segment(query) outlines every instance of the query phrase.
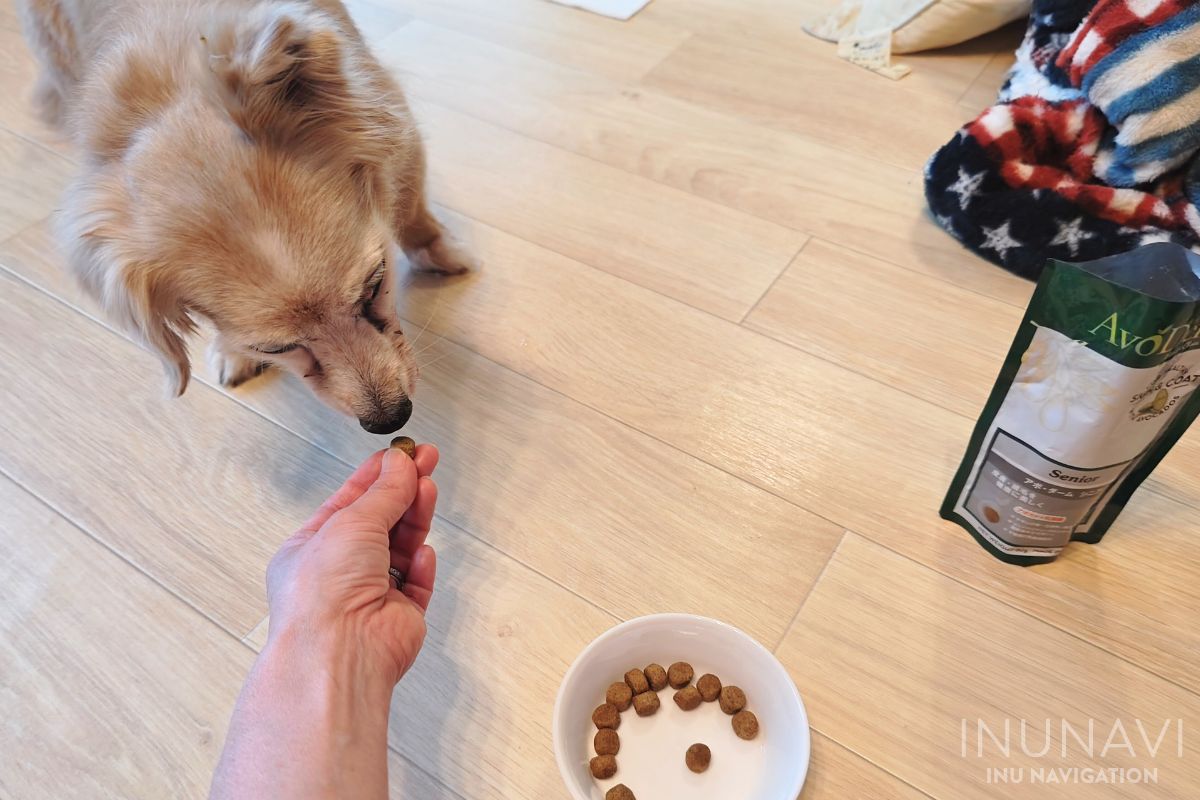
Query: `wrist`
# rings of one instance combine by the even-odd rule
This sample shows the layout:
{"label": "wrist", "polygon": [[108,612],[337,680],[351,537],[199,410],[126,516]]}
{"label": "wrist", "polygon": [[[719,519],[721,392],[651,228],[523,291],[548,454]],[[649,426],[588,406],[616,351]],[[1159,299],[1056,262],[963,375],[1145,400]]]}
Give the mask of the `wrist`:
{"label": "wrist", "polygon": [[[353,638],[329,630],[316,637],[309,632],[277,628],[257,659],[240,696],[213,795],[220,798],[274,796],[315,800],[329,798],[381,798],[386,796],[388,715],[393,683],[361,658]],[[287,770],[264,772],[263,764],[288,765]]]}
{"label": "wrist", "polygon": [[284,623],[271,630],[268,640],[259,657],[262,667],[276,673],[291,674],[304,683],[310,683],[322,693],[332,693],[331,700],[366,704],[364,708],[382,708],[385,714],[398,677],[393,677],[388,670],[368,657],[372,650],[357,632],[345,625],[311,626]]}

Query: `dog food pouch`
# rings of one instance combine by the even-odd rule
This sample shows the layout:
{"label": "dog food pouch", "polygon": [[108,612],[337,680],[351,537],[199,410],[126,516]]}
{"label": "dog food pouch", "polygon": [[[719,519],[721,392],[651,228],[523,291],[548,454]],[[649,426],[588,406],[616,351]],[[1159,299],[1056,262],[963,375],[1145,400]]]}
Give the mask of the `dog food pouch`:
{"label": "dog food pouch", "polygon": [[1200,394],[1194,391],[1200,376],[1200,256],[1174,244],[1161,243],[1087,263],[1048,262],[942,507],[941,516],[966,528],[986,549],[1004,561],[1025,565],[1053,561],[1071,540],[1098,543],[1133,493],[1200,412]]}

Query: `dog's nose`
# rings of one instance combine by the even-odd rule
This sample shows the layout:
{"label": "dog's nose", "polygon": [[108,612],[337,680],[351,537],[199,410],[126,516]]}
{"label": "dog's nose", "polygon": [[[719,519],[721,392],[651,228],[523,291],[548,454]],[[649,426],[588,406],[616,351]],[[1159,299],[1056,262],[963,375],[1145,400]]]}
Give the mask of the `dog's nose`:
{"label": "dog's nose", "polygon": [[413,410],[412,401],[405,396],[397,405],[390,409],[381,411],[377,414],[367,417],[360,418],[360,425],[368,432],[374,434],[391,434],[403,427],[411,417]]}

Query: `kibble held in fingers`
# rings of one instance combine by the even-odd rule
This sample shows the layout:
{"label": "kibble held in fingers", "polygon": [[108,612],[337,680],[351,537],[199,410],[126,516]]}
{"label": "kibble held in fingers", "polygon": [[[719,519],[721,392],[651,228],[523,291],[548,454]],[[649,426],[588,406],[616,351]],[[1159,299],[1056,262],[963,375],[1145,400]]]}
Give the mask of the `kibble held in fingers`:
{"label": "kibble held in fingers", "polygon": [[406,436],[398,436],[391,440],[390,447],[398,449],[406,453],[410,459],[415,459],[416,451],[416,444],[414,440]]}

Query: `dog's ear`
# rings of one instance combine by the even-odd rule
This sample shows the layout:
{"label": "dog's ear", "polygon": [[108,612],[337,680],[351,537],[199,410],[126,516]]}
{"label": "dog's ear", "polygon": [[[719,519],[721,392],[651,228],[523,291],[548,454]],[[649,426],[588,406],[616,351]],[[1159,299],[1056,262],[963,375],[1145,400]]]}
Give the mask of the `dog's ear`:
{"label": "dog's ear", "polygon": [[77,279],[101,304],[106,312],[123,328],[159,357],[164,365],[170,391],[177,396],[183,393],[190,378],[190,362],[184,338],[196,329],[181,292],[171,277],[174,271],[161,264],[143,261],[129,248],[133,215],[128,183],[111,169],[82,171],[67,194],[64,208],[56,220],[57,235],[67,246],[68,262]]}
{"label": "dog's ear", "polygon": [[358,93],[353,83],[345,35],[333,18],[298,3],[264,4],[233,22],[210,45],[210,63],[221,84],[231,116],[242,130],[255,141],[285,145],[312,135],[315,128],[342,120],[333,119],[348,115]]}
{"label": "dog's ear", "polygon": [[128,330],[137,334],[143,345],[155,352],[162,362],[166,373],[168,390],[175,396],[183,395],[190,379],[190,360],[185,337],[195,332],[195,324],[178,294],[165,278],[166,269],[149,265],[127,265],[113,276],[103,298],[108,310],[120,319]]}

